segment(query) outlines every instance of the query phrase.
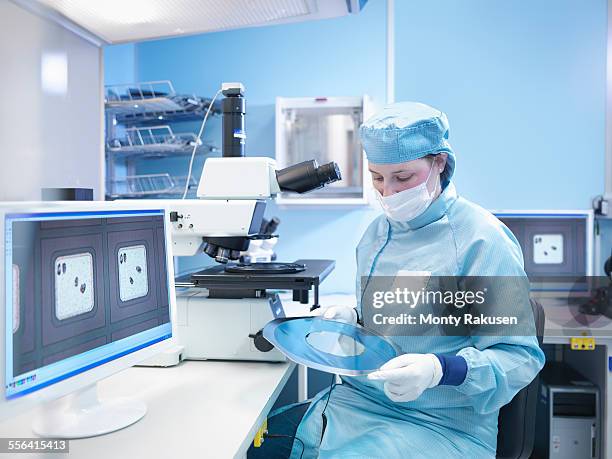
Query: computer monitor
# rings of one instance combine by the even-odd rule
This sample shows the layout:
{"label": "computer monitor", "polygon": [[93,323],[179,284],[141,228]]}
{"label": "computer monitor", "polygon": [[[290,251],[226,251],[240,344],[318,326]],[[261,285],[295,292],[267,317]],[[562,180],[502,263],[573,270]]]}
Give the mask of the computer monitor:
{"label": "computer monitor", "polygon": [[590,297],[593,271],[593,230],[594,218],[592,210],[532,210],[530,211],[497,211],[493,212],[515,235],[523,251],[525,270],[530,279],[531,291],[534,296],[547,297]]}
{"label": "computer monitor", "polygon": [[47,202],[43,203],[0,203],[0,234],[2,238],[4,259],[0,267],[0,298],[4,299],[5,309],[0,317],[5,333],[2,372],[5,393],[0,399],[0,419],[10,418],[35,405],[42,407],[33,425],[34,432],[44,437],[75,438],[98,435],[120,429],[139,420],[146,413],[146,406],[139,400],[98,400],[96,383],[107,376],[132,366],[172,346],[175,302],[169,223],[166,210],[160,204],[128,202]]}

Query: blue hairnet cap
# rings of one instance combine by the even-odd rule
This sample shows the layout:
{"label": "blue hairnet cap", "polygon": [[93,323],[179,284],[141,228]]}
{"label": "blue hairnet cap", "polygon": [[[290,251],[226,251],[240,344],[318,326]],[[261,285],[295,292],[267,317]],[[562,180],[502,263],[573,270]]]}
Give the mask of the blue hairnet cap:
{"label": "blue hairnet cap", "polygon": [[448,157],[445,169],[442,174],[441,179],[442,185],[446,186],[452,177],[455,166],[455,155],[448,141],[449,131],[449,125],[446,115],[442,112],[425,104],[414,102],[399,102],[387,106],[381,111],[363,123],[360,129],[360,136],[368,161],[375,164],[392,164],[405,162],[421,158],[431,154],[447,153]]}

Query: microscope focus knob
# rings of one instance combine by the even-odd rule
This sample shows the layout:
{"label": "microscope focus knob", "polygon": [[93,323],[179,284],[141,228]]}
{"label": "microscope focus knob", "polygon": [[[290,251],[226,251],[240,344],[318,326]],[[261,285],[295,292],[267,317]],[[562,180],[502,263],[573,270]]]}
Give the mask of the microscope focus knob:
{"label": "microscope focus knob", "polygon": [[261,352],[267,352],[271,351],[274,347],[263,335],[263,330],[259,330],[256,334],[251,334],[248,336],[254,340],[254,344],[257,350]]}

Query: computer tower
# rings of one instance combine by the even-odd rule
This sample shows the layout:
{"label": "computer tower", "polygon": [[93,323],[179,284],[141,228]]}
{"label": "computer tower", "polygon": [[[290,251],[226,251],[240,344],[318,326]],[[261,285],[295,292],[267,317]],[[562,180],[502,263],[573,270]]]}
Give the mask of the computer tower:
{"label": "computer tower", "polygon": [[540,374],[540,388],[536,418],[536,437],[533,457],[539,459],[599,459],[600,451],[601,421],[600,410],[599,391],[596,386],[571,367],[561,362],[548,362]]}

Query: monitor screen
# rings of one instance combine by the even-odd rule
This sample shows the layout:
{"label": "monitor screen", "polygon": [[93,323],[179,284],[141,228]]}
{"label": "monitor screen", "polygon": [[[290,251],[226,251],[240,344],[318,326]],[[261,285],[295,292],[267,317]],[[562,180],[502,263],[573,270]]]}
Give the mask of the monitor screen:
{"label": "monitor screen", "polygon": [[525,270],[531,282],[531,292],[563,296],[589,296],[591,287],[590,253],[590,238],[592,237],[591,214],[587,211],[580,212],[576,211],[561,212],[554,211],[543,213],[535,211],[531,213],[515,212],[498,212],[494,214],[510,229],[517,239],[523,252]]}
{"label": "monitor screen", "polygon": [[5,228],[6,380],[6,398],[12,398],[27,394],[171,337],[169,274],[167,268],[166,239],[163,210],[100,210],[83,212],[9,213],[5,215]]}

